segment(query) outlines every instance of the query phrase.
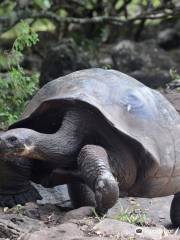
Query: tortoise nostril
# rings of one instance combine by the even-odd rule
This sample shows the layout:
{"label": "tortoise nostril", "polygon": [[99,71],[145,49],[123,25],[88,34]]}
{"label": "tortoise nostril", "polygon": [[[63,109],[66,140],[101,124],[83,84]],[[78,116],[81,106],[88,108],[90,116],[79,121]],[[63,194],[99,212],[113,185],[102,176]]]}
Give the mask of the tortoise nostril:
{"label": "tortoise nostril", "polygon": [[17,137],[13,136],[9,137],[8,136],[7,141],[10,143],[14,143],[18,140]]}

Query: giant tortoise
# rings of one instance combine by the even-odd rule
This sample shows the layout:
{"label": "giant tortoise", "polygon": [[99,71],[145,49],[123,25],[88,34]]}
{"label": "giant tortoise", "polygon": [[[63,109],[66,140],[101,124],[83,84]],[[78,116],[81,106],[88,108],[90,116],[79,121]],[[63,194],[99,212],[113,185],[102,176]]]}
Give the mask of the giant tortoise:
{"label": "giant tortoise", "polygon": [[171,219],[174,224],[180,226],[180,125],[180,117],[173,107],[160,93],[145,86],[133,78],[114,70],[105,70],[96,68],[78,71],[50,82],[40,89],[27,106],[21,120],[10,126],[9,130],[0,136],[0,150],[1,156],[11,158],[24,157],[43,164],[48,163],[59,170],[59,177],[57,170],[55,179],[52,171],[48,181],[60,184],[67,171],[70,196],[76,205],[83,205],[86,198],[86,193],[81,186],[88,186],[94,194],[98,212],[105,212],[115,204],[119,196],[146,197],[150,198],[175,194],[171,207]]}

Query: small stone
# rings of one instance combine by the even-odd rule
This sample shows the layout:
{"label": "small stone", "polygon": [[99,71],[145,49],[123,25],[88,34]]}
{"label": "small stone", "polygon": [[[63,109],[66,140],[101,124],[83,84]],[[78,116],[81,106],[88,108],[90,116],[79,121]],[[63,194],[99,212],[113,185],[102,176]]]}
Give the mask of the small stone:
{"label": "small stone", "polygon": [[175,29],[173,29],[167,28],[169,29],[165,29],[159,32],[157,38],[158,45],[166,50],[169,50],[174,48],[178,48],[180,45],[180,37],[178,33]]}
{"label": "small stone", "polygon": [[38,206],[37,204],[32,202],[28,202],[27,204],[26,202],[25,208],[24,215],[34,219],[40,219],[40,215]]}
{"label": "small stone", "polygon": [[93,209],[95,208],[91,207],[83,207],[67,212],[62,220],[62,222],[66,222],[71,219],[82,219],[86,217],[92,216],[93,214]]}

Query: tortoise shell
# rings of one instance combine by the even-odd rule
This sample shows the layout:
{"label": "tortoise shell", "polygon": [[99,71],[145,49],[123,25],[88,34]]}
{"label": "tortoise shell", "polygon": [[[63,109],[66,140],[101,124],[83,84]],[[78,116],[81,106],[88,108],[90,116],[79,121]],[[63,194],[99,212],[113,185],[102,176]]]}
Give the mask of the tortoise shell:
{"label": "tortoise shell", "polygon": [[[143,168],[149,168],[148,174],[151,178],[151,168],[153,173],[152,178],[158,178],[162,181],[169,182],[169,178],[180,176],[178,162],[180,158],[180,136],[179,132],[180,126],[180,119],[179,115],[174,108],[158,91],[151,89],[129,76],[115,70],[105,70],[97,68],[94,69],[80,70],[54,80],[42,87],[32,99],[27,106],[22,116],[21,120],[10,126],[10,128],[25,127],[33,129],[40,132],[53,133],[59,128],[59,121],[64,111],[71,107],[84,107],[88,111],[92,111],[100,116],[102,120],[109,124],[109,128],[113,128],[118,133],[120,137],[125,136],[133,143],[139,154],[141,156]],[[176,192],[176,183],[173,189],[172,192]],[[156,169],[156,173],[154,175],[154,169]]]}

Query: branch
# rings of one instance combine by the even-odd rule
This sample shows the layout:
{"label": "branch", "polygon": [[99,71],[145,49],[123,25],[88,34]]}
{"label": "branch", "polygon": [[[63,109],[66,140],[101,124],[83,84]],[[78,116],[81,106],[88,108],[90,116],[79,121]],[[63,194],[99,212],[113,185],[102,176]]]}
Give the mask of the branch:
{"label": "branch", "polygon": [[127,5],[128,5],[133,1],[131,0],[124,0],[124,1],[123,5],[119,8],[118,13],[122,13],[120,12],[125,11],[126,13],[127,9]]}
{"label": "branch", "polygon": [[16,15],[14,14],[10,16],[0,16],[0,33],[7,31],[17,24],[20,20],[27,19],[40,19],[45,18],[49,19],[53,21],[58,25],[65,23],[69,24],[70,23],[79,24],[98,23],[111,23],[116,25],[120,25],[120,26],[125,23],[119,18],[104,16],[99,16],[91,18],[85,18],[65,17],[61,17],[56,14],[52,12],[46,11],[38,12],[34,12],[26,10],[27,11],[20,10]]}
{"label": "branch", "polygon": [[99,16],[88,18],[90,17],[84,18],[66,17],[60,17],[55,14],[51,12],[46,12],[42,13],[38,13],[34,15],[33,16],[33,17],[38,18],[48,18],[56,22],[57,23],[68,23],[81,24],[98,23],[111,23],[116,25],[120,25],[120,26],[125,23],[124,22],[121,18],[116,17],[104,16]]}
{"label": "branch", "polygon": [[4,32],[8,30],[18,23],[20,20],[25,19],[35,19],[46,18],[51,20],[55,22],[58,26],[63,23],[71,24],[69,23],[71,23],[83,25],[83,24],[96,23],[101,23],[122,26],[129,23],[130,22],[134,22],[140,20],[147,19],[156,20],[154,19],[172,18],[180,16],[180,7],[172,9],[166,9],[162,12],[163,11],[156,11],[154,10],[150,11],[146,11],[140,14],[139,14],[132,18],[126,19],[122,19],[121,17],[107,16],[99,16],[88,18],[65,17],[61,17],[54,13],[49,11],[35,12],[26,10],[26,11],[21,10],[15,15],[14,13],[13,15],[8,17],[2,16],[0,16],[0,23],[2,27],[4,28],[0,29],[0,33]]}

